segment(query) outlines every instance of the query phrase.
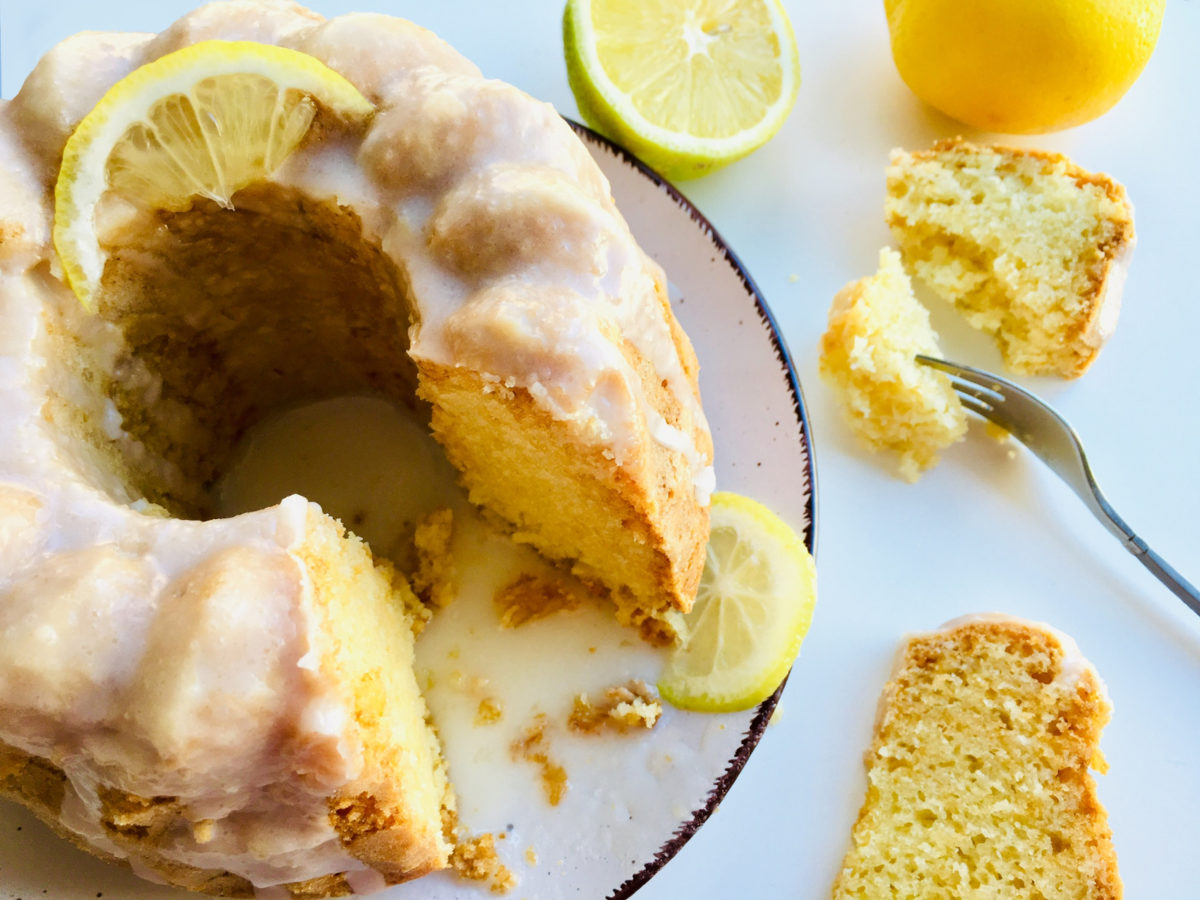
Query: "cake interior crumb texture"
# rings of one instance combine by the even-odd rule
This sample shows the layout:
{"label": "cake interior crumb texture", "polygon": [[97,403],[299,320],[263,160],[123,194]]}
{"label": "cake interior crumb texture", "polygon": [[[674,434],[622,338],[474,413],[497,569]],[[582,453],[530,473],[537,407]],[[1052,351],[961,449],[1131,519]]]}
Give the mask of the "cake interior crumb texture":
{"label": "cake interior crumb texture", "polygon": [[1098,676],[1054,631],[1015,620],[971,622],[909,640],[881,699],[873,745],[866,755],[868,790],[832,897],[836,898],[920,900],[1110,900],[1123,896],[1106,814],[1099,802],[1089,768],[1105,769],[1098,742],[1111,711]]}
{"label": "cake interior crumb texture", "polygon": [[915,354],[942,356],[926,309],[916,300],[897,251],[885,248],[881,252],[878,274],[850,284],[836,295],[829,314],[829,326],[821,341],[820,371],[837,393],[844,417],[866,447],[898,453],[899,473],[909,481],[916,480],[922,470],[936,463],[940,452],[966,434],[966,415],[946,376],[915,361]]}
{"label": "cake interior crumb texture", "polygon": [[1077,376],[1089,366],[1115,326],[1127,262],[1135,241],[1132,208],[1123,187],[1106,175],[1086,172],[1061,154],[978,146],[957,139],[939,142],[924,152],[894,151],[887,172],[886,217],[910,270],[943,298],[955,304],[973,326],[995,336],[1007,365],[1017,373]]}

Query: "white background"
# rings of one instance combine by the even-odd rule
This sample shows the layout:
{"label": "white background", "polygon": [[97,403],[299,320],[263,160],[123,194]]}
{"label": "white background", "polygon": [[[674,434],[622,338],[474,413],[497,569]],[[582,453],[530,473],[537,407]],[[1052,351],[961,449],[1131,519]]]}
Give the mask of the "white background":
{"label": "white background", "polygon": [[[1116,712],[1102,742],[1112,770],[1100,779],[1100,796],[1109,811],[1127,894],[1131,899],[1200,897],[1195,855],[1200,829],[1200,622],[1125,553],[1065,487],[1024,451],[1012,457],[978,428],[915,486],[893,478],[887,461],[858,450],[816,374],[816,348],[831,297],[845,282],[874,272],[879,248],[890,239],[882,220],[883,169],[891,146],[915,148],[956,133],[980,137],[916,102],[897,76],[889,52],[882,2],[857,0],[835,3],[787,3],[800,49],[804,77],[795,111],[773,143],[722,172],[680,186],[745,262],[778,317],[806,390],[818,465],[820,599],[816,621],[783,698],[783,710],[717,814],[638,898],[826,897],[864,791],[861,754],[869,742],[874,706],[900,637],[967,612],[997,610],[1050,622],[1073,635],[1107,681]],[[1200,378],[1200,287],[1195,276],[1200,248],[1200,185],[1196,163],[1200,134],[1200,3],[1171,0],[1155,57],[1119,106],[1094,123],[1058,134],[1010,142],[1066,152],[1087,168],[1107,171],[1125,184],[1134,203],[1139,237],[1117,333],[1093,367],[1079,381],[1024,380],[1055,403],[1083,436],[1101,483],[1119,513],[1178,570],[1200,581],[1197,383]],[[494,3],[313,0],[324,15],[369,9],[407,16],[438,32],[493,75],[577,115],[563,67],[559,0]],[[67,34],[85,29],[158,31],[191,6],[177,0],[107,3],[0,0],[0,89],[10,98],[41,53]],[[999,370],[997,351],[941,304],[931,304],[946,356]]]}

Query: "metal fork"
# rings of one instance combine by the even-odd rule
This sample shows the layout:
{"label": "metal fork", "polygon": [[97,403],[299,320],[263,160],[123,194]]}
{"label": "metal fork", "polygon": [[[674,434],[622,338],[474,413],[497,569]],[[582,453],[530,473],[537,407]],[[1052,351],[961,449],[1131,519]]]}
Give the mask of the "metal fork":
{"label": "metal fork", "polygon": [[1019,440],[1066,482],[1110,532],[1149,570],[1194,612],[1200,615],[1200,592],[1150,548],[1124,521],[1109,504],[1099,488],[1089,465],[1080,439],[1068,422],[1047,404],[1016,384],[985,371],[918,354],[918,362],[946,373],[965,408],[1001,427]]}

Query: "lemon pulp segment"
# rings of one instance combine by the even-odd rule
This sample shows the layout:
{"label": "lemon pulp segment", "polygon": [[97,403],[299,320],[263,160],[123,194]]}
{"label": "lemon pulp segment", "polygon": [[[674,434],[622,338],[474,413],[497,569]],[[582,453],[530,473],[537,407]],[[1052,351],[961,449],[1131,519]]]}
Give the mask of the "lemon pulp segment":
{"label": "lemon pulp segment", "polygon": [[[731,4],[705,0],[684,4],[668,2],[636,3],[629,0],[609,0],[591,5],[598,55],[606,73],[646,119],[672,130],[707,138],[731,136],[753,125],[765,109],[778,100],[784,87],[780,42],[763,4]],[[674,97],[686,97],[685,102],[673,102]]]}
{"label": "lemon pulp segment", "polygon": [[184,209],[193,195],[205,196],[226,207],[232,206],[232,196],[236,191],[272,173],[306,134],[316,111],[312,99],[297,91],[285,90],[261,75],[231,74],[204,79],[187,93],[168,96],[150,108],[146,121],[135,123],[111,150],[106,167],[107,187],[152,208]]}
{"label": "lemon pulp segment", "polygon": [[762,145],[778,130],[794,103],[800,73],[791,25],[778,0],[651,0],[569,0],[564,17],[564,44],[571,85],[584,119],[626,146],[669,177],[693,177],[731,162]]}
{"label": "lemon pulp segment", "polygon": [[815,597],[815,566],[801,539],[771,511],[755,501],[727,492],[713,496],[712,525],[706,563],[694,609],[686,616],[682,642],[673,653],[659,682],[659,690],[670,703],[682,708],[714,712],[750,708],[770,695],[786,675],[810,626]]}

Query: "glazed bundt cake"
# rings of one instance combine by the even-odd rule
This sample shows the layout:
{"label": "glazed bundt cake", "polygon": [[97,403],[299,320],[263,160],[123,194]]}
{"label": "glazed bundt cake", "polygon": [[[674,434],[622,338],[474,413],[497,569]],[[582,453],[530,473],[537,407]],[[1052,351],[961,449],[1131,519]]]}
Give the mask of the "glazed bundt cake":
{"label": "glazed bundt cake", "polygon": [[[244,897],[269,889],[307,898],[368,890],[444,867],[449,853],[442,820],[454,807],[439,749],[412,670],[411,592],[394,570],[301,496],[236,518],[216,518],[214,489],[242,434],[271,410],[324,396],[380,394],[425,415],[473,500],[525,541],[609,592],[620,619],[652,638],[671,639],[674,617],[690,606],[704,561],[712,441],[699,403],[696,357],[668,306],[664,273],[638,248],[587,151],[553,109],[481,73],[433,34],[400,19],[360,14],[327,20],[289,2],[236,0],[202,7],[159,35],[86,33],[64,41],[41,61],[15,99],[0,104],[0,792],[27,805],[68,838],[143,875],[210,892]],[[317,128],[271,176],[236,193],[231,209],[198,197],[183,210],[136,211],[94,223],[108,260],[89,311],[68,287],[51,239],[55,185],[66,140],[113,83],[163,54],[212,38],[276,44],[310,54],[347,78],[376,108],[362,126]]]}

